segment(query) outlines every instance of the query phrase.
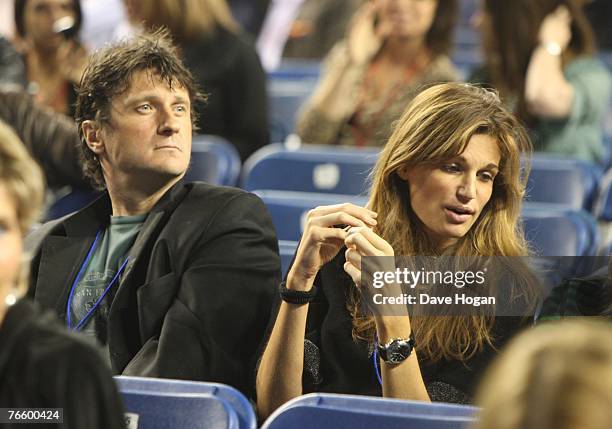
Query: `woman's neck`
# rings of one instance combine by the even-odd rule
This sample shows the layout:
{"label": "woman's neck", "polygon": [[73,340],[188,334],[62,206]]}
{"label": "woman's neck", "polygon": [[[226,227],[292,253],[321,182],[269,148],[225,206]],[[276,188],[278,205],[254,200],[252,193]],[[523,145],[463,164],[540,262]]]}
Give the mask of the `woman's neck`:
{"label": "woman's neck", "polygon": [[58,74],[59,66],[58,68],[56,53],[55,51],[48,51],[38,50],[34,49],[26,57],[28,74],[33,75],[38,75],[43,74],[46,76],[50,76]]}
{"label": "woman's neck", "polygon": [[409,39],[405,38],[391,37],[385,43],[381,51],[381,57],[385,57],[386,59],[396,63],[403,63],[401,64],[411,63],[419,56],[426,51],[426,47],[422,38],[418,39]]}

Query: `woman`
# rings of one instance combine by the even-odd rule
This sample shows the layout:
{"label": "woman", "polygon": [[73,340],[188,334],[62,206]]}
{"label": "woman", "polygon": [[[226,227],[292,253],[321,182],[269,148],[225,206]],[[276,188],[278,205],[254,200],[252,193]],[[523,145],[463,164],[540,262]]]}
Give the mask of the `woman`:
{"label": "woman", "polygon": [[521,0],[510,2],[503,0],[483,0],[478,22],[482,33],[486,62],[485,74],[473,76],[472,81],[492,84],[515,110],[517,114],[530,129],[536,150],[563,154],[592,161],[600,161],[604,155],[602,122],[610,100],[612,84],[609,73],[603,64],[594,57],[595,47],[593,32],[580,7],[572,0]]}
{"label": "woman", "polygon": [[52,315],[39,313],[35,306],[26,299],[19,300],[27,284],[23,268],[26,263],[22,254],[22,238],[37,217],[43,198],[43,183],[41,170],[28,155],[26,149],[6,124],[0,122],[0,381],[0,402],[4,408],[63,408],[63,428],[124,428],[121,402],[108,368],[97,353],[63,330]]}
{"label": "woman", "polygon": [[[15,0],[14,15],[20,50],[23,54],[26,67],[26,77],[28,84],[28,91],[33,94],[38,102],[51,108],[55,111],[72,117],[74,113],[73,105],[76,98],[75,87],[79,82],[87,61],[87,52],[77,39],[82,21],[81,9],[79,0]],[[63,34],[58,31],[65,29]]]}
{"label": "woman", "polygon": [[[525,182],[520,170],[520,155],[529,153],[530,143],[523,129],[492,92],[467,85],[448,83],[434,86],[417,95],[398,122],[374,169],[370,200],[367,208],[347,204],[316,208],[309,213],[303,236],[281,292],[282,301],[257,373],[257,400],[259,412],[265,416],[286,401],[308,391],[322,391],[453,402],[470,402],[476,380],[495,352],[522,325],[519,317],[487,317],[476,314],[450,317],[371,314],[362,311],[366,289],[360,280],[361,257],[402,255],[515,256],[528,255],[527,247],[518,221]],[[376,343],[390,347],[394,341],[404,355],[397,364],[372,357]],[[524,271],[525,281],[512,280],[526,305],[533,305],[535,297],[529,273]],[[491,285],[509,283],[508,279],[496,279]],[[381,387],[376,381],[380,364]],[[334,228],[338,225],[348,225],[352,229]]]}
{"label": "woman", "polygon": [[297,132],[305,143],[336,144],[362,146],[382,146],[387,140],[392,122],[398,119],[407,103],[427,84],[457,80],[458,75],[447,55],[450,47],[457,6],[456,0],[374,0],[363,5],[354,16],[346,38],[335,46],[327,57],[323,76],[315,92],[303,110],[297,125]]}
{"label": "woman", "polygon": [[197,105],[198,123],[202,133],[219,135],[227,139],[235,146],[243,161],[256,150],[268,143],[267,101],[264,72],[256,52],[252,44],[241,31],[231,15],[225,0],[190,0],[179,2],[172,0],[126,0],[128,15],[132,23],[143,21],[145,26],[154,29],[163,26],[168,28],[183,52],[185,63],[208,97],[206,104]]}
{"label": "woman", "polygon": [[605,429],[612,427],[612,337],[612,327],[607,323],[574,319],[576,320],[549,323],[525,333],[513,340],[488,372],[478,393],[477,403],[483,407],[476,429],[568,429],[572,428]]}

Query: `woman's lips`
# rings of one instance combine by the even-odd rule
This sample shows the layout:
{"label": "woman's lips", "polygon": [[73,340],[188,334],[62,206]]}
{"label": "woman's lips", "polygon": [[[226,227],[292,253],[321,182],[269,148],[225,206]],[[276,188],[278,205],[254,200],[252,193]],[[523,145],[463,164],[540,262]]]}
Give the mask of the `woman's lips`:
{"label": "woman's lips", "polygon": [[467,211],[463,210],[459,211],[456,211],[453,209],[445,206],[444,211],[448,221],[454,224],[462,224],[470,220],[473,215],[473,211]]}

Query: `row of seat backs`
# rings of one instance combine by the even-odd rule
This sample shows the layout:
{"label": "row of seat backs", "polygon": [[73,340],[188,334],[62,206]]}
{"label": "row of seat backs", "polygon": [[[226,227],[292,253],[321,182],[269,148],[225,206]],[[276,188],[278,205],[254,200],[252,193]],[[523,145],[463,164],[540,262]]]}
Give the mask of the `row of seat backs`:
{"label": "row of seat backs", "polygon": [[[369,174],[377,159],[379,150],[305,145],[297,150],[287,150],[284,145],[277,144],[264,147],[247,160],[244,166],[241,184],[248,191],[267,190],[297,191],[333,194],[363,195],[367,193]],[[598,218],[607,221],[612,220],[612,172],[608,172],[600,182],[600,171],[589,162],[538,155],[534,157],[528,187],[528,201],[532,201],[561,204],[574,209],[589,208],[593,205]],[[241,169],[240,160],[235,148],[221,138],[214,136],[196,136],[193,143],[192,164],[187,176],[188,181],[197,180],[219,185],[236,185]],[[81,208],[97,196],[89,192],[76,191],[60,199],[50,208],[47,218],[53,219]],[[593,203],[599,191],[599,197]]]}
{"label": "row of seat backs", "polygon": [[466,429],[476,420],[477,407],[440,403],[430,403],[350,395],[316,393],[302,396],[288,402],[273,413],[263,425],[262,429],[367,429],[375,428],[396,429]]}
{"label": "row of seat backs", "polygon": [[[242,172],[241,187],[249,191],[262,190],[280,190],[355,195],[367,194],[369,175],[377,160],[379,152],[379,148],[352,148],[318,145],[303,145],[295,150],[288,149],[282,144],[271,144],[254,153],[245,163]],[[586,161],[568,159],[550,155],[537,154],[533,156],[527,187],[527,201],[562,204],[577,209],[583,208],[589,210],[593,203],[602,171],[593,164]]]}
{"label": "row of seat backs", "polygon": [[[174,428],[189,429],[201,428],[218,429],[255,429],[257,425],[256,416],[250,402],[237,390],[227,385],[215,383],[138,377],[116,376],[115,380],[124,401],[128,429],[170,429]],[[436,429],[464,429],[476,419],[477,407],[442,403],[430,403],[361,396],[317,393],[301,396],[288,402],[278,409],[264,422],[262,429],[300,429],[305,428],[330,429],[383,427],[387,429],[403,428]]]}
{"label": "row of seat backs", "polygon": [[115,380],[121,393],[129,422],[128,429],[138,428],[143,429],[199,428],[220,429],[255,429],[257,425],[256,417],[253,408],[247,398],[234,388],[223,384],[215,383],[138,377],[116,376]]}
{"label": "row of seat backs", "polygon": [[[536,256],[557,257],[579,257],[573,259],[571,273],[575,275],[583,274],[580,267],[582,263],[581,258],[596,256],[599,245],[599,238],[597,226],[592,216],[582,209],[574,209],[562,205],[541,203],[524,203],[522,210],[522,219],[525,236]],[[347,203],[363,206],[367,204],[367,197],[361,196],[285,191],[266,190],[254,192],[266,203],[276,229],[280,245],[281,261],[284,274],[288,267],[302,233],[308,211],[318,206],[334,204]]]}

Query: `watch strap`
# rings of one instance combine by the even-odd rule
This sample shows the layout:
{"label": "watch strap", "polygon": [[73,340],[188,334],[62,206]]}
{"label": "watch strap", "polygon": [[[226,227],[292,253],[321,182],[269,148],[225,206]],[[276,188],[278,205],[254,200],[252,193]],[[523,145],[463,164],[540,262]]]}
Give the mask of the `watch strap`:
{"label": "watch strap", "polygon": [[279,284],[279,291],[281,299],[286,302],[293,304],[303,304],[311,302],[315,299],[317,292],[317,288],[314,284],[309,291],[304,291],[290,290],[286,288],[286,282],[284,281]]}

